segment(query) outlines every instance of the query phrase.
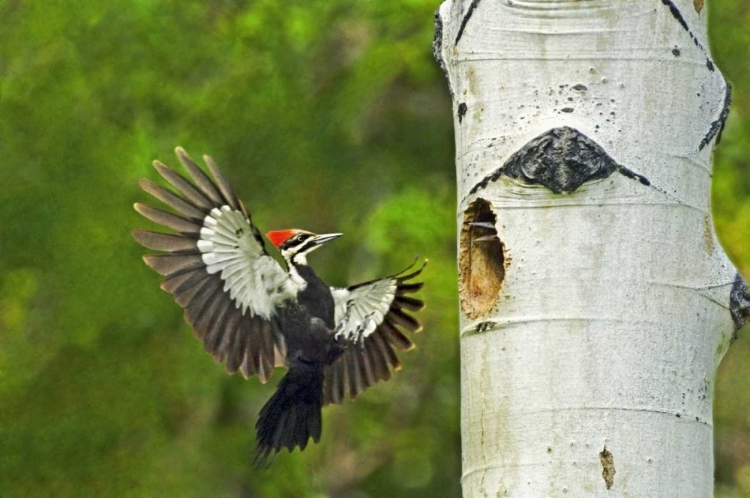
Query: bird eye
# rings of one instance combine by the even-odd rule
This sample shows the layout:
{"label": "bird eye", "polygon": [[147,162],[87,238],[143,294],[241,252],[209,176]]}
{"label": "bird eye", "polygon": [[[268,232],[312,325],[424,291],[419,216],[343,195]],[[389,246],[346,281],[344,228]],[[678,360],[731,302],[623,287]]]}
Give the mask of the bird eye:
{"label": "bird eye", "polygon": [[301,242],[307,238],[307,235],[303,234],[300,234],[295,237],[296,240]]}

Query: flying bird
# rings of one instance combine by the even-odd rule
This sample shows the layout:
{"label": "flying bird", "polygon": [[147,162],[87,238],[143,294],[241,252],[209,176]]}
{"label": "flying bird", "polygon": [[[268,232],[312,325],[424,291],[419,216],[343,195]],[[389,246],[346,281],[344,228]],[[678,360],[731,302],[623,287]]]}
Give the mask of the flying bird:
{"label": "flying bird", "polygon": [[142,216],[176,233],[166,233],[137,229],[131,234],[140,245],[161,253],[144,255],[145,263],[164,277],[160,288],[173,295],[175,302],[184,309],[184,318],[216,361],[224,363],[228,374],[239,372],[246,378],[256,375],[265,384],[275,367],[289,368],[267,403],[261,408],[256,425],[257,446],[253,460],[260,466],[284,448],[304,450],[310,439],[318,443],[322,430],[321,408],[328,403],[341,403],[346,397],[353,398],[402,367],[395,350],[408,351],[415,345],[403,331],[418,332],[422,325],[410,313],[423,309],[423,301],[409,295],[421,289],[424,283],[412,281],[421,273],[427,261],[390,276],[343,288],[330,287],[317,276],[306,260],[310,253],[342,235],[338,233],[319,234],[299,229],[275,230],[265,235],[285,261],[285,268],[266,251],[263,237],[211,157],[204,156],[210,177],[179,146],[175,153],[190,177],[185,177],[156,160],[153,167],[175,190],[170,190],[143,178],[140,188],[170,208],[171,212],[138,202],[133,206]]}

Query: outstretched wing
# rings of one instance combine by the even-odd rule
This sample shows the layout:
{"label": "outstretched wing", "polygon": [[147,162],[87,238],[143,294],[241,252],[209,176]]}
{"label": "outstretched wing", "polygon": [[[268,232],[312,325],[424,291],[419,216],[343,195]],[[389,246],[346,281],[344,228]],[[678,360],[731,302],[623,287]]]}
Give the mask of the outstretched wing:
{"label": "outstretched wing", "polygon": [[145,179],[140,182],[142,189],[174,210],[169,212],[137,202],[135,209],[146,218],[177,233],[171,234],[142,230],[133,230],[134,239],[145,247],[163,253],[144,255],[146,264],[165,277],[160,287],[173,295],[175,300],[184,310],[185,319],[192,327],[196,336],[203,341],[205,349],[219,362],[226,362],[227,372],[234,373],[239,369],[246,378],[256,373],[262,382],[266,381],[274,367],[285,365],[285,341],[278,328],[275,309],[296,296],[298,289],[285,270],[266,253],[260,233],[252,223],[250,216],[210,157],[203,156],[213,177],[205,174],[180,147],[175,152],[193,181],[187,179],[158,161],[153,164],[159,174],[176,189],[177,194]]}
{"label": "outstretched wing", "polygon": [[326,368],[324,379],[324,404],[342,402],[347,394],[353,398],[381,380],[388,380],[391,376],[391,370],[399,370],[401,365],[395,350],[408,351],[415,345],[398,327],[413,333],[421,330],[420,322],[406,312],[420,311],[425,306],[421,300],[408,296],[422,288],[423,283],[408,282],[421,273],[426,264],[426,259],[421,267],[410,273],[406,274],[414,265],[395,275],[342,289],[331,288],[335,303],[336,338],[347,342],[347,346],[342,356]]}

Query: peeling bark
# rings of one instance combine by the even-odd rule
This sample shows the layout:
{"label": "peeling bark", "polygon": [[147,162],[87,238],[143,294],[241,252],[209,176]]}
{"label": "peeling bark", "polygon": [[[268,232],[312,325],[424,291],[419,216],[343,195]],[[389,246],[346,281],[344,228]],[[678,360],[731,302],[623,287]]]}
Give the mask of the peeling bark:
{"label": "peeling bark", "polygon": [[750,295],[716,239],[710,219],[711,150],[718,141],[731,101],[731,90],[708,54],[702,2],[695,0],[496,0],[447,0],[436,17],[436,57],[446,72],[453,98],[459,208],[459,276],[461,316],[463,487],[465,497],[508,496],[711,496],[713,492],[712,397],[716,369],[737,330],[750,316]]}

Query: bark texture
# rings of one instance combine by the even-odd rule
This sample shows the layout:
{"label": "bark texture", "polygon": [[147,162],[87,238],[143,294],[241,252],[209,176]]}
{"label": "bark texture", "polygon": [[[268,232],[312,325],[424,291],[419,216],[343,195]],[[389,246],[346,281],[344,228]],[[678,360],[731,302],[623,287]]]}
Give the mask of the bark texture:
{"label": "bark texture", "polygon": [[715,238],[710,211],[711,154],[727,115],[732,92],[708,52],[704,10],[689,0],[447,0],[436,14],[435,55],[446,73],[453,98],[459,202],[462,384],[463,489],[465,497],[506,496],[711,497],[713,490],[712,398],[716,368],[747,315],[747,289]]}

